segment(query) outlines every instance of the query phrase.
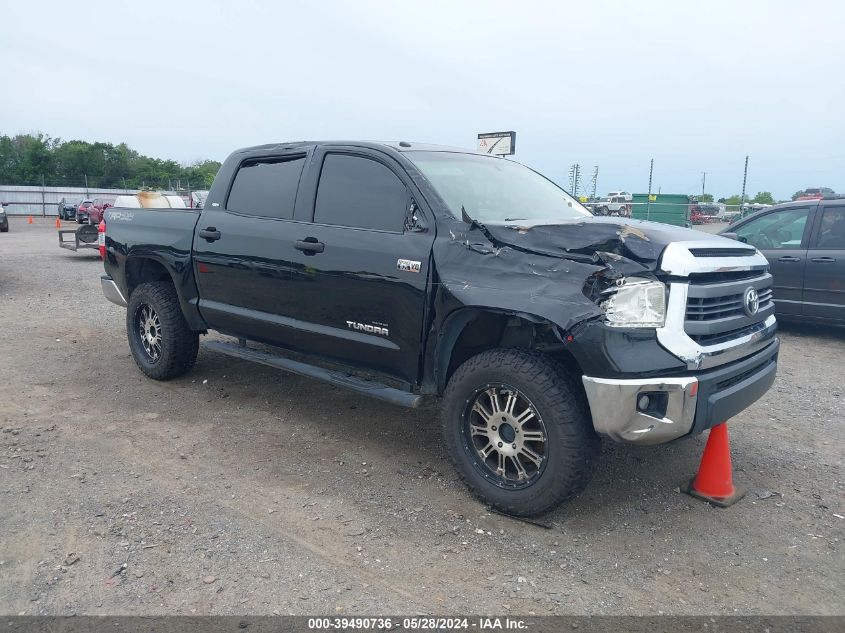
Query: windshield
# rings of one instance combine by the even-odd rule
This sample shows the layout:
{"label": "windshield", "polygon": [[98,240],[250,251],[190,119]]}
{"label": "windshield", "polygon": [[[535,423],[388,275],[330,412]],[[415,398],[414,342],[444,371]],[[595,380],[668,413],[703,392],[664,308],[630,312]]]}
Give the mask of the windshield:
{"label": "windshield", "polygon": [[481,222],[501,222],[521,220],[536,222],[555,222],[581,218],[592,215],[581,204],[549,180],[521,164],[499,158],[470,154],[442,152],[406,152],[406,156],[414,163],[431,183],[456,218],[462,218],[462,206],[470,217]]}

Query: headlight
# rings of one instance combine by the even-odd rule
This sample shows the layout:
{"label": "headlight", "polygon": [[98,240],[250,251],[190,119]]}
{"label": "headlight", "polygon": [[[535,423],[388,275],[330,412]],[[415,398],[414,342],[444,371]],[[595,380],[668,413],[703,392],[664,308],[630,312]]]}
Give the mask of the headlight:
{"label": "headlight", "polygon": [[607,291],[609,297],[600,304],[604,311],[609,325],[615,327],[660,327],[664,326],[666,307],[666,288],[664,284],[658,281],[632,281],[628,278],[623,285],[615,287]]}

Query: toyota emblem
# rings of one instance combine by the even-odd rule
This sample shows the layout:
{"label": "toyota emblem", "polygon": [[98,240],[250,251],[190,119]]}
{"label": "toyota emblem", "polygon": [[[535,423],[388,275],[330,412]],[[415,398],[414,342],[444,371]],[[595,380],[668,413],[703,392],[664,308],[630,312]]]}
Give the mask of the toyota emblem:
{"label": "toyota emblem", "polygon": [[755,288],[750,287],[745,290],[743,301],[743,306],[745,311],[748,316],[753,316],[759,311],[759,295]]}

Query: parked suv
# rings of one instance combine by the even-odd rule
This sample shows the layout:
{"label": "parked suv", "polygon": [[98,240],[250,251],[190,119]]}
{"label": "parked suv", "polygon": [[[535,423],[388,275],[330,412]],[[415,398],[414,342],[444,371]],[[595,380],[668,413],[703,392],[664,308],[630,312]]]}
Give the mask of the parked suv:
{"label": "parked suv", "polygon": [[601,198],[593,207],[597,215],[625,217],[631,217],[631,211],[632,205],[626,201],[625,197],[621,196],[607,197]]}
{"label": "parked suv", "polygon": [[76,217],[77,223],[82,224],[88,222],[89,213],[93,206],[93,200],[87,199],[81,201],[76,211]]}
{"label": "parked suv", "polygon": [[622,197],[627,202],[633,202],[633,195],[626,191],[609,191],[606,197],[610,198],[617,197]]}
{"label": "parked suv", "polygon": [[103,212],[114,205],[115,198],[95,198],[92,202],[91,206],[88,210],[88,224],[99,224],[103,217]]}
{"label": "parked suv", "polygon": [[81,199],[77,198],[62,197],[58,203],[58,217],[62,220],[68,220],[75,219],[76,217],[77,208],[81,202]]}

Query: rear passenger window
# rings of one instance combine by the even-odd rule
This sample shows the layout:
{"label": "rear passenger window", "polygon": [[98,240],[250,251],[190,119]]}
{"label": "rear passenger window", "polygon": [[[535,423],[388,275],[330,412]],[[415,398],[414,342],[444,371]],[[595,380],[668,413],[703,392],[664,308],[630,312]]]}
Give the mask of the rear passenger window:
{"label": "rear passenger window", "polygon": [[845,249],[845,207],[826,207],[823,212],[818,240],[817,241],[817,247],[823,249]]}
{"label": "rear passenger window", "polygon": [[324,160],[315,203],[314,222],[316,223],[402,232],[409,197],[406,187],[392,171],[380,163],[369,159],[351,155],[329,154]]}
{"label": "rear passenger window", "polygon": [[228,199],[226,208],[231,211],[248,215],[275,218],[292,219],[297,189],[305,158],[303,155],[293,157],[279,157],[248,160],[241,165],[235,177]]}

